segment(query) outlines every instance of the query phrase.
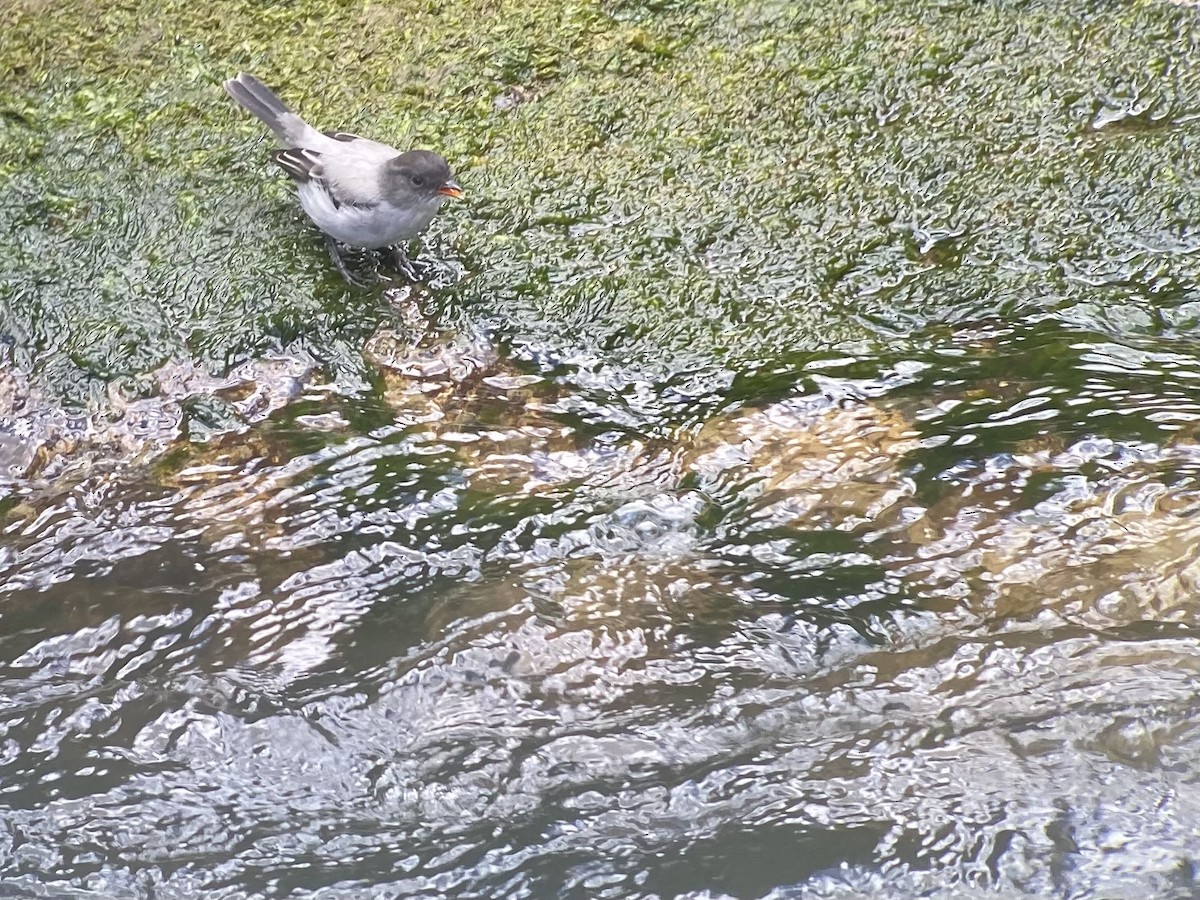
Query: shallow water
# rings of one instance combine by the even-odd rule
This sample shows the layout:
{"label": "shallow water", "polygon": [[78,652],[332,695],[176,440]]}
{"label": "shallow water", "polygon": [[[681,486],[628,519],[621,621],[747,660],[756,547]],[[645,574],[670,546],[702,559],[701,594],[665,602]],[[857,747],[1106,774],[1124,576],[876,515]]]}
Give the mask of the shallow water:
{"label": "shallow water", "polygon": [[[405,99],[447,143],[473,196],[428,237],[425,287],[352,291],[329,277],[321,246],[259,165],[264,151],[206,91],[293,15],[226,3],[222,14],[253,29],[230,51],[219,34],[175,42],[143,94],[76,59],[43,101],[58,132],[22,112],[25,94],[0,94],[8,162],[0,162],[0,221],[16,238],[0,252],[0,896],[78,898],[626,898],[1195,897],[1200,890],[1200,719],[1194,699],[1200,666],[1200,485],[1199,196],[1191,163],[1200,93],[1195,12],[1158,3],[809,5],[761,3],[574,4],[550,16],[534,2],[444,38],[440,10],[413,10],[411,28],[433,59],[465,44],[476,60],[413,86],[417,62],[396,62]],[[359,43],[397,26],[384,8],[365,37],[317,3],[305,28],[349,28]],[[194,118],[137,131],[165,90]],[[101,18],[118,43],[136,3]],[[133,54],[124,80],[146,78]]]}
{"label": "shallow water", "polygon": [[[1181,432],[1123,435],[1126,418],[1152,408],[1173,424],[1194,414],[1169,384],[1123,396],[1096,361],[1143,358],[1110,344],[1078,355],[1095,380],[1069,394],[1045,383],[1003,391],[965,337],[864,379],[865,360],[826,361],[777,401],[708,412],[713,398],[629,383],[605,395],[600,379],[566,366],[535,379],[501,371],[482,340],[449,342],[460,354],[389,376],[390,423],[365,430],[312,408],[324,398],[319,384],[235,439],[159,479],[137,468],[87,477],[8,526],[5,539],[2,796],[5,884],[30,896],[613,897],[718,896],[952,896],[966,887],[1012,896],[1191,896],[1197,847],[1195,679],[1200,666],[1195,590],[1200,448]],[[1030,421],[1055,422],[1055,438],[1025,438]],[[1020,347],[1016,331],[994,335],[990,350]]]}

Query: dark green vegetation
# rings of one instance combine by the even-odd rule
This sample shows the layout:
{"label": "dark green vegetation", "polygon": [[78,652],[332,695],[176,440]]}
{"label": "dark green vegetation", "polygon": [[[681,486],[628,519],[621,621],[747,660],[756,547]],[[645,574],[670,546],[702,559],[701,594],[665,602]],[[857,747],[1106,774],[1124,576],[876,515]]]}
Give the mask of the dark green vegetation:
{"label": "dark green vegetation", "polygon": [[307,351],[351,383],[365,369],[359,351],[366,336],[391,315],[371,294],[339,282],[281,178],[269,171],[259,127],[224,97],[218,82],[240,69],[258,73],[315,123],[443,150],[469,193],[428,238],[425,254],[442,261],[427,304],[445,320],[488,323],[516,344],[531,342],[559,357],[581,350],[649,369],[717,365],[744,372],[766,361],[868,349],[903,355],[938,338],[939,326],[992,317],[1046,317],[1067,326],[1049,358],[1066,353],[1073,329],[1127,336],[1194,327],[1200,267],[1200,200],[1191,145],[1200,108],[1196,11],[1164,3],[880,2],[469,2],[370,5],[123,0],[65,5],[19,0],[0,10],[0,232],[0,332],[12,339],[15,363],[70,401],[98,398],[114,380],[137,391],[140,377],[170,358],[192,357],[217,370],[276,347]]}

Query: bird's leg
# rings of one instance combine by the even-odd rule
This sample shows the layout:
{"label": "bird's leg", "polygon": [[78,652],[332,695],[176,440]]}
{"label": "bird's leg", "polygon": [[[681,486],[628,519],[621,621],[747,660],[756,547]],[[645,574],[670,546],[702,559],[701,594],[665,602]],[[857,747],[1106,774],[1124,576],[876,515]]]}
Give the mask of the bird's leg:
{"label": "bird's leg", "polygon": [[414,267],[408,257],[403,244],[397,244],[393,246],[391,251],[392,263],[397,270],[402,273],[412,282],[417,282],[420,280]]}
{"label": "bird's leg", "polygon": [[328,235],[325,235],[327,247],[332,261],[335,267],[345,280],[353,286],[362,287],[367,286],[364,282],[354,277],[346,265],[342,257],[335,239]]}

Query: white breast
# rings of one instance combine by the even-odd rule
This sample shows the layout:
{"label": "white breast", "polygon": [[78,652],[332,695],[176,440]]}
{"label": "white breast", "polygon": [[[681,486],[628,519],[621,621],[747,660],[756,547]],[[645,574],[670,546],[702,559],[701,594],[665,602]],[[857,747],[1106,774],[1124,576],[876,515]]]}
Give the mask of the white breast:
{"label": "white breast", "polygon": [[384,202],[369,208],[346,204],[336,206],[320,181],[311,181],[299,185],[298,194],[302,208],[321,231],[339,241],[354,246],[374,249],[388,246],[414,238],[428,226],[437,211],[438,203],[422,204],[413,208],[401,209]]}

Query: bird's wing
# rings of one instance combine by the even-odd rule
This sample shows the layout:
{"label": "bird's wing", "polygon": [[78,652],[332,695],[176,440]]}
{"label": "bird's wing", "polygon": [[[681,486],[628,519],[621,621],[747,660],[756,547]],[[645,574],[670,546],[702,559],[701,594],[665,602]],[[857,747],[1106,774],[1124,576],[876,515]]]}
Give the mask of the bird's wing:
{"label": "bird's wing", "polygon": [[272,156],[277,165],[298,182],[303,183],[321,177],[321,154],[311,150],[297,147],[275,152]]}
{"label": "bird's wing", "polygon": [[313,183],[319,186],[335,208],[350,207],[369,209],[377,205],[382,196],[378,187],[380,166],[372,159],[352,158],[348,160],[335,154],[322,153],[306,148],[293,148],[273,153],[275,163],[300,184]]}
{"label": "bird's wing", "polygon": [[338,133],[338,136],[325,136],[327,143],[320,151],[321,176],[331,194],[341,202],[357,205],[373,205],[382,199],[381,179],[388,161],[399,155],[399,151],[385,144]]}

